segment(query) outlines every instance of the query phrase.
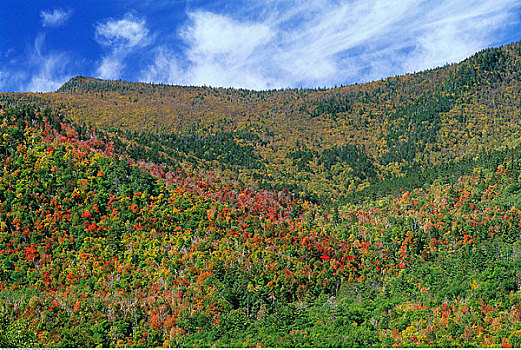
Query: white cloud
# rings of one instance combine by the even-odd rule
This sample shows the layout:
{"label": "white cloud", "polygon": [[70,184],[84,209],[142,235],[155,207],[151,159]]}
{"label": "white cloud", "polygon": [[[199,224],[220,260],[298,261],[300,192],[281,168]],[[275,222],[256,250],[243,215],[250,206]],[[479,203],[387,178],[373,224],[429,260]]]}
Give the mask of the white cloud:
{"label": "white cloud", "polygon": [[157,81],[186,84],[244,87],[258,89],[303,86],[312,87],[373,80],[412,71],[416,71],[462,60],[477,51],[494,44],[500,30],[514,19],[514,10],[521,8],[518,0],[477,0],[473,1],[461,0],[420,1],[414,0],[389,1],[385,0],[295,0],[291,1],[254,0],[246,2],[235,2],[236,13],[228,14],[197,10],[189,12],[189,20],[179,33],[186,46],[183,55],[176,54],[164,44],[156,52],[157,58],[141,75]]}
{"label": "white cloud", "polygon": [[462,2],[458,1],[452,2],[446,1],[418,24],[419,31],[415,48],[404,64],[405,69],[409,71],[416,71],[430,67],[438,66],[459,61],[494,43],[494,34],[513,18],[514,14],[511,10],[520,6],[512,1],[494,2],[488,1]]}
{"label": "white cloud", "polygon": [[65,82],[70,79],[71,75],[67,74],[65,70],[70,61],[67,55],[63,53],[54,53],[44,54],[42,49],[45,39],[44,35],[39,35],[35,41],[34,49],[29,59],[29,61],[31,68],[31,76],[29,81],[24,88],[25,91],[37,91],[42,92],[55,91]]}
{"label": "white cloud", "polygon": [[3,90],[9,90],[37,92],[46,92],[55,91],[72,76],[69,71],[71,60],[65,53],[45,53],[43,47],[45,40],[45,36],[41,33],[35,40],[34,45],[30,50],[29,55],[21,60],[14,61],[8,69],[0,73],[0,88]]}
{"label": "white cloud", "polygon": [[42,10],[40,13],[41,20],[42,22],[42,26],[47,27],[56,27],[60,26],[66,22],[70,18],[72,11],[70,10],[66,11],[58,9],[54,9],[53,11],[47,10]]}
{"label": "white cloud", "polygon": [[118,57],[114,55],[110,55],[103,58],[97,70],[97,73],[100,78],[114,80],[119,78],[122,70],[124,66],[122,61],[123,59],[122,57]]}
{"label": "white cloud", "polygon": [[32,76],[28,84],[21,90],[36,92],[51,92],[55,91],[71,78],[71,76],[63,73],[61,68],[64,63],[64,55],[51,55],[40,59],[39,68],[34,76]]}
{"label": "white cloud", "polygon": [[[313,19],[305,23],[301,23],[298,29],[285,34],[285,40],[282,44],[280,52],[277,56],[277,63],[286,73],[289,85],[300,84],[309,85],[330,84],[343,78],[339,73],[349,76],[354,73],[358,74],[359,67],[363,62],[357,61],[369,45],[376,49],[375,41],[379,41],[381,45],[386,45],[389,40],[384,34],[391,32],[396,23],[400,22],[414,5],[412,1],[393,2],[379,1],[364,1],[348,2],[338,6],[333,6],[329,4],[323,8],[313,10],[315,14]],[[349,52],[357,49],[362,52]],[[344,59],[347,53],[348,59]]]}
{"label": "white cloud", "polygon": [[170,82],[187,83],[183,79],[184,72],[178,63],[179,59],[174,54],[164,47],[158,47],[153,64],[149,65],[146,70],[141,73],[140,81],[149,82]]}
{"label": "white cloud", "polygon": [[119,20],[112,20],[96,25],[95,30],[95,38],[98,43],[110,50],[102,59],[97,71],[99,77],[105,79],[115,79],[120,77],[121,73],[125,66],[124,61],[128,55],[134,49],[148,45],[151,41],[145,21],[127,13],[123,19]]}
{"label": "white cloud", "polygon": [[263,68],[259,58],[264,57],[266,48],[274,34],[268,24],[250,23],[243,23],[223,16],[205,12],[198,12],[190,14],[193,24],[182,33],[183,39],[191,45],[185,54],[192,66],[185,79],[194,84],[224,85],[233,86],[241,85],[250,87],[265,88]]}
{"label": "white cloud", "polygon": [[237,57],[237,59],[251,55],[257,46],[267,42],[272,35],[269,26],[265,24],[243,23],[230,19],[226,17],[206,12],[198,12],[189,14],[194,24],[186,30],[183,34],[185,41],[192,43],[194,49],[192,54],[201,56],[226,55]]}
{"label": "white cloud", "polygon": [[95,37],[98,42],[103,45],[113,47],[130,48],[145,45],[148,39],[148,30],[145,21],[130,14],[127,14],[122,20],[110,20],[105,23],[98,24],[95,29]]}

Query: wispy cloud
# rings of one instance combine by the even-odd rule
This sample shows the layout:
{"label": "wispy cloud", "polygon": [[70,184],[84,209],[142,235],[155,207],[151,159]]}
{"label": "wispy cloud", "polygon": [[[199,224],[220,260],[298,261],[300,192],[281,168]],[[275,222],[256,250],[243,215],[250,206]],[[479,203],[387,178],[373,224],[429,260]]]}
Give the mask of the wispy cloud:
{"label": "wispy cloud", "polygon": [[517,21],[515,13],[521,9],[521,4],[516,1],[503,1],[499,2],[489,1],[474,1],[470,2],[460,1],[446,1],[423,16],[420,15],[417,21],[417,27],[416,46],[404,64],[404,68],[409,71],[417,71],[428,67],[437,66],[458,61],[479,50],[493,45],[498,36],[498,31]]}
{"label": "wispy cloud", "polygon": [[45,35],[39,34],[36,39],[28,61],[28,69],[30,73],[30,77],[29,81],[25,83],[24,91],[37,91],[44,92],[57,90],[61,85],[72,76],[66,71],[70,63],[69,57],[64,53],[45,53],[43,46],[45,42]]}
{"label": "wispy cloud", "polygon": [[182,69],[178,63],[182,61],[181,57],[177,56],[172,52],[164,47],[160,47],[155,50],[155,57],[153,63],[148,66],[141,74],[138,78],[138,80],[146,82],[176,82],[179,84],[190,83],[184,80],[185,70]]}
{"label": "wispy cloud", "polygon": [[235,12],[228,13],[199,9],[188,12],[189,19],[179,34],[186,46],[183,55],[176,54],[165,43],[156,51],[157,59],[140,74],[154,81],[187,84],[242,87],[258,89],[297,86],[326,86],[372,80],[412,71],[416,71],[461,60],[479,50],[494,44],[504,27],[516,20],[515,13],[521,6],[517,0],[476,0],[470,2],[466,0],[417,1],[359,0],[344,1],[330,0],[296,0],[290,1],[256,0],[234,3]]}
{"label": "wispy cloud", "polygon": [[95,40],[109,51],[102,59],[97,71],[99,77],[105,79],[115,79],[120,77],[121,73],[125,66],[124,60],[134,49],[145,46],[149,43],[151,39],[144,19],[138,18],[131,14],[127,14],[123,19],[117,20],[109,20],[103,23],[97,24],[95,28]]}
{"label": "wispy cloud", "polygon": [[275,33],[271,30],[270,26],[264,23],[250,23],[237,21],[223,16],[205,12],[190,13],[192,24],[182,32],[182,37],[189,45],[189,49],[185,52],[186,58],[192,65],[185,79],[194,84],[224,85],[233,86],[245,85],[246,86],[262,84],[265,74],[264,69],[258,60],[259,57],[265,57],[264,48],[269,45],[271,40]]}
{"label": "wispy cloud", "polygon": [[[484,48],[519,39],[505,34],[520,28],[521,3],[517,0],[395,0],[260,0],[184,1],[182,5],[174,1],[133,1],[132,8],[138,8],[139,12],[128,13],[93,24],[93,38],[101,51],[92,50],[81,60],[72,52],[44,49],[45,36],[41,33],[27,51],[11,49],[0,54],[0,90],[53,91],[70,76],[76,74],[93,75],[106,79],[133,79],[145,81],[192,85],[228,86],[256,89],[291,87],[318,87],[368,81],[459,61]],[[70,19],[73,10],[49,9],[40,12],[43,27],[58,27]],[[185,22],[176,22],[183,17]],[[51,31],[55,36],[60,31]]]}
{"label": "wispy cloud", "polygon": [[70,10],[65,11],[60,9],[56,9],[52,10],[42,10],[40,13],[41,20],[42,22],[42,26],[47,27],[56,27],[60,26],[66,22],[70,17],[72,15],[72,11]]}
{"label": "wispy cloud", "polygon": [[98,24],[95,29],[95,36],[97,41],[101,44],[107,46],[114,47],[131,48],[145,44],[148,38],[148,29],[146,28],[146,24],[144,20],[136,17],[131,14],[127,14],[122,20],[108,20],[107,22]]}
{"label": "wispy cloud", "polygon": [[53,52],[49,53],[44,51],[45,35],[41,34],[36,37],[33,45],[29,50],[28,56],[12,61],[8,68],[0,72],[0,89],[3,91],[14,91],[47,92],[56,90],[65,82],[71,78],[70,69],[73,65],[68,55],[60,52]]}

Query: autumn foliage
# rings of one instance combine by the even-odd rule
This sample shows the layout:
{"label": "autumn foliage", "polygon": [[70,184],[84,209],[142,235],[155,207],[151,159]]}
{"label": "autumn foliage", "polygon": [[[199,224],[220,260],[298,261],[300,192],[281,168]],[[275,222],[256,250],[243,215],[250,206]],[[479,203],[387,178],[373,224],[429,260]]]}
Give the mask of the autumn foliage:
{"label": "autumn foliage", "polygon": [[[488,108],[506,96],[495,96],[496,102],[483,101],[482,108],[466,100],[474,86],[505,88],[516,61],[504,58],[518,49],[516,45],[486,52],[462,65],[364,85],[325,91],[292,91],[252,92],[144,85],[79,78],[62,88],[52,109],[42,107],[46,96],[5,97],[0,116],[0,346],[81,347],[225,346],[230,347],[521,347],[521,153],[514,141],[516,131],[502,134],[511,145],[479,151],[473,144],[497,145],[485,131],[468,139],[464,149],[444,136],[459,129],[474,133],[468,118],[490,118]],[[98,106],[104,113],[113,99],[132,109],[140,101],[174,93],[181,101],[175,112],[193,110],[193,119],[207,113],[221,113],[219,118],[207,118],[191,131],[183,129],[184,119],[153,131],[121,129],[106,129],[71,121],[60,113],[60,108],[76,111],[78,99],[89,103],[88,94],[104,99]],[[316,119],[304,128],[344,123],[344,131],[358,128],[356,122],[385,136],[373,143],[335,145],[326,134],[323,148],[299,136],[294,144],[285,148],[268,127],[251,133],[241,127],[218,128],[220,118],[243,118],[244,124],[253,112],[279,111],[267,123],[292,113]],[[400,128],[417,130],[422,140],[430,140],[422,150],[411,146],[419,142],[397,137]],[[505,117],[490,127],[497,131],[511,124],[518,106],[505,109]],[[413,104],[399,103],[413,80],[419,87],[408,95]],[[389,108],[395,112],[387,125],[374,124]],[[423,77],[443,77],[434,88],[425,87]],[[458,125],[450,121],[456,110],[468,108]],[[213,122],[216,129],[205,134],[196,128]],[[245,102],[253,98],[257,106],[244,115]],[[161,111],[151,110],[150,122],[158,122]],[[426,169],[435,171],[435,178],[425,180]],[[281,179],[304,187],[287,188]],[[128,99],[129,93],[139,94],[138,101]],[[423,104],[422,117],[413,118]],[[348,121],[353,112],[362,118]],[[481,69],[467,71],[470,64]],[[393,188],[405,182],[408,188]]]}

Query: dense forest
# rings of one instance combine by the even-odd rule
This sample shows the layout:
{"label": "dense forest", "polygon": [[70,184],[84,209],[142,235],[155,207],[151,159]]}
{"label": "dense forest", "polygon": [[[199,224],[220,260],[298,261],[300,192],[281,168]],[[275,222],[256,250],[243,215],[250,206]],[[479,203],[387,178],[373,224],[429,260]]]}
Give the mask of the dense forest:
{"label": "dense forest", "polygon": [[521,347],[521,42],[483,51],[458,64],[370,83],[330,89],[297,89],[262,91],[149,84],[75,77],[53,94],[0,93],[0,347]]}

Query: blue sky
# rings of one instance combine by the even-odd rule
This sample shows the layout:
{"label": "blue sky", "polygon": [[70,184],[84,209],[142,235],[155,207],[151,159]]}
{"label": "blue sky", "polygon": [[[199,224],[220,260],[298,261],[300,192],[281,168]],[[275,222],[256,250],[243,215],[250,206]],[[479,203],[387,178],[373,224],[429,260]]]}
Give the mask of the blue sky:
{"label": "blue sky", "polygon": [[200,1],[196,0],[45,0],[3,0],[0,12],[0,91],[54,91],[73,76],[82,75],[102,78],[187,85],[203,85],[258,89],[297,87],[328,87],[369,81],[400,74],[417,71],[459,61],[482,49],[521,40],[521,0],[247,0]]}

